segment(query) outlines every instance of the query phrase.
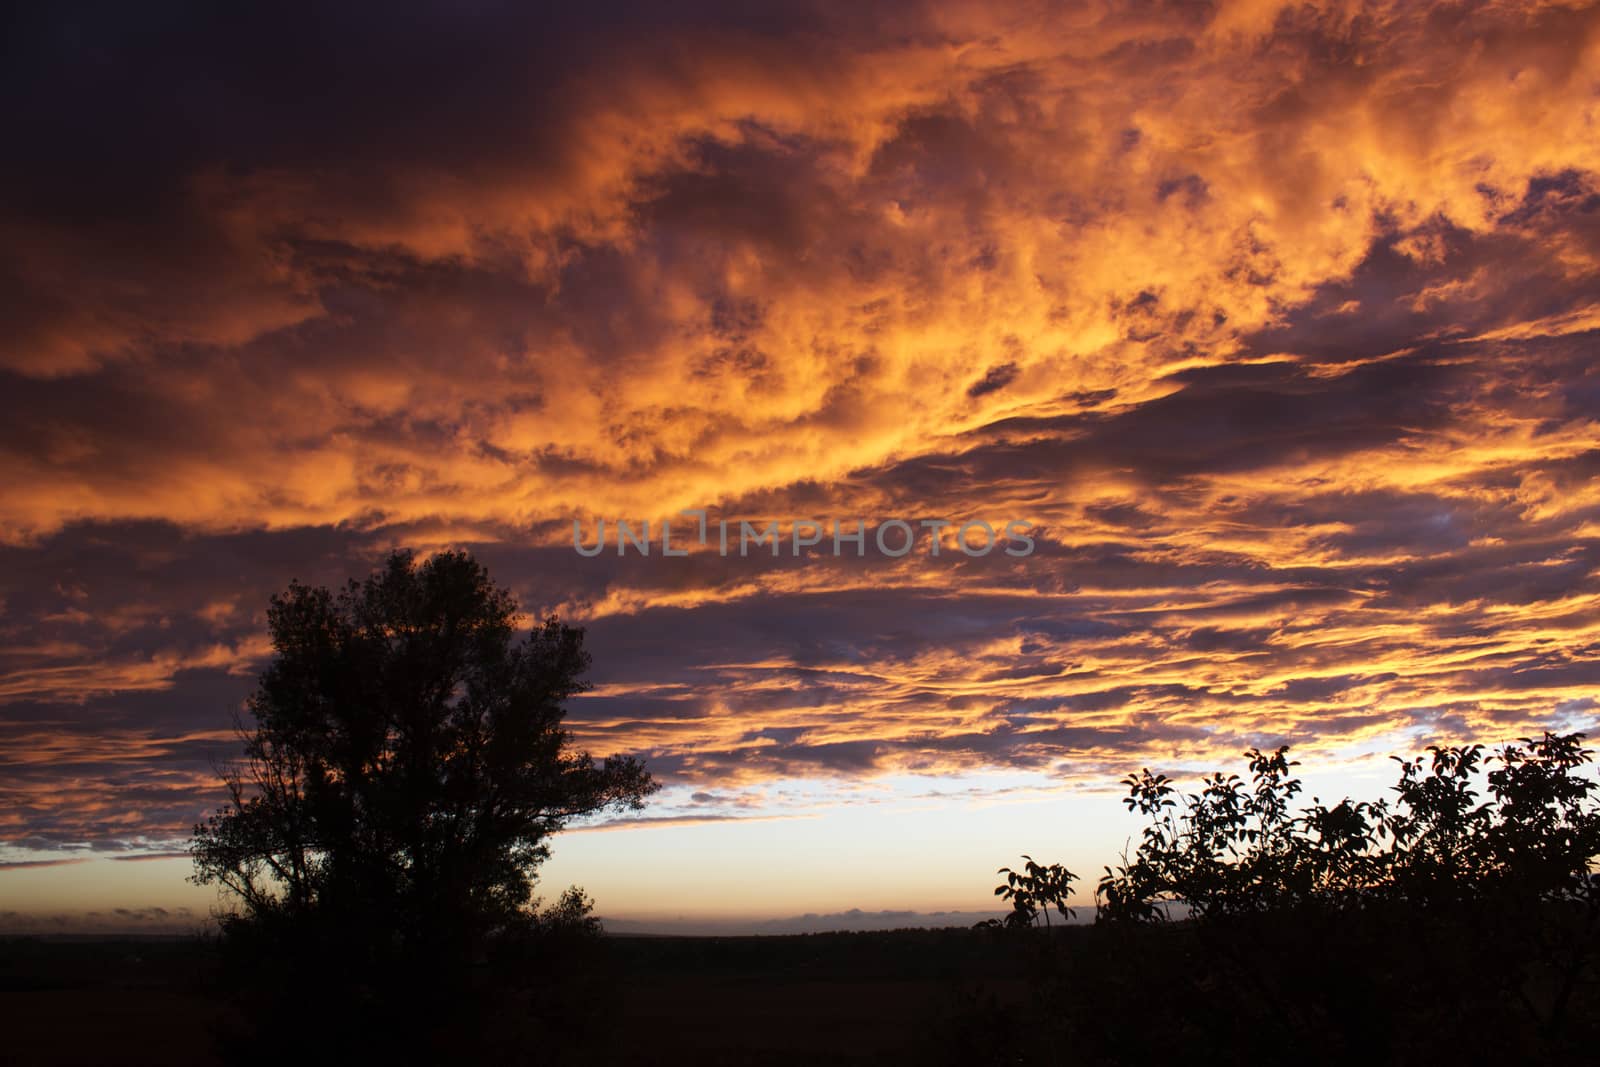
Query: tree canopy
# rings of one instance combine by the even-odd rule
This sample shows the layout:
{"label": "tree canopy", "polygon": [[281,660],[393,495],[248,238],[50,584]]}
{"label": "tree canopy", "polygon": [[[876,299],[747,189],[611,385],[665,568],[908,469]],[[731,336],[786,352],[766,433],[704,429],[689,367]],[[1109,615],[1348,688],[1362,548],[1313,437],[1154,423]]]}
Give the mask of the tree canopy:
{"label": "tree canopy", "polygon": [[[549,838],[571,818],[609,809],[637,809],[656,786],[639,761],[629,756],[598,761],[575,749],[563,724],[565,701],[587,688],[581,677],[589,666],[582,630],[550,618],[521,634],[515,602],[470,555],[448,551],[421,562],[398,550],[371,576],[338,592],[296,583],[270,601],[268,621],[275,654],[248,703],[244,759],[223,772],[228,802],[193,831],[194,882],[224,886],[240,907],[224,919],[225,928],[269,941],[280,955],[314,944],[316,957],[299,963],[322,972],[344,968],[355,982],[389,974],[425,974],[435,986],[463,973],[497,941],[540,920],[533,891],[537,866],[549,855]],[[585,912],[582,896],[569,893],[551,914]]]}

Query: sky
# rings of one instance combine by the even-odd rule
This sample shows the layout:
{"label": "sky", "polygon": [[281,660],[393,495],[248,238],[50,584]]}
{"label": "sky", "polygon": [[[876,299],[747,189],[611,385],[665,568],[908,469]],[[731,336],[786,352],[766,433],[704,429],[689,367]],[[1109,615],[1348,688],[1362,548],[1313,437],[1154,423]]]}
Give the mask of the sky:
{"label": "sky", "polygon": [[[470,550],[534,619],[551,613],[586,627],[594,690],[570,703],[568,726],[586,751],[639,754],[664,788],[644,812],[560,836],[540,885],[584,884],[616,928],[808,928],[977,914],[993,906],[994,869],[1027,852],[1093,878],[1137,830],[1116,799],[1124,773],[1240,769],[1243,748],[1289,744],[1325,797],[1382,795],[1394,752],[1595,725],[1600,676],[1600,9],[1568,3],[850,3],[520,5],[49,5],[4,16],[0,243],[0,930],[166,929],[204,921],[216,892],[184,884],[189,829],[220,802],[215,768],[238,752],[231,721],[270,654],[265,606],[291,580],[333,585],[366,573],[392,548]],[[900,519],[917,535],[906,554],[830,542],[836,525]],[[736,548],[743,523],[779,523],[781,550]],[[617,550],[617,521],[651,525],[651,553]],[[822,543],[794,550],[796,520],[825,525]],[[733,524],[735,549],[718,552],[717,520]]]}

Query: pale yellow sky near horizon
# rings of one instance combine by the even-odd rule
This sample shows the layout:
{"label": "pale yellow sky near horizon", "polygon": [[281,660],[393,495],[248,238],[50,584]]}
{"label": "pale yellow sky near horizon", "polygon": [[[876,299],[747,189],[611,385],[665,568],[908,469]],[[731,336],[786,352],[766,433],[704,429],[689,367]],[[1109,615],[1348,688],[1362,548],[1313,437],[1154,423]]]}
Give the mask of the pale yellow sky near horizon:
{"label": "pale yellow sky near horizon", "polygon": [[[1014,795],[993,795],[998,780],[975,775],[970,783],[948,778],[897,779],[877,804],[826,807],[796,816],[570,830],[553,839],[552,858],[540,868],[539,891],[548,900],[569,884],[578,884],[595,899],[597,915],[624,923],[624,928],[666,931],[707,921],[759,933],[763,924],[812,914],[827,918],[847,911],[1004,913],[993,897],[997,867],[1014,865],[1025,852],[1041,862],[1062,862],[1080,878],[1073,904],[1088,907],[1102,866],[1115,863],[1122,848],[1136,838],[1144,823],[1124,809],[1118,789],[1092,792],[1016,777]],[[46,867],[0,869],[0,934],[182,932],[203,927],[223,898],[215,888],[185,884],[191,866],[185,857],[124,861],[100,857]],[[1304,773],[1304,797],[1378,799],[1393,782],[1393,764],[1380,755],[1354,761],[1331,773]],[[975,801],[961,795],[966,784],[988,793]],[[1177,775],[1179,783],[1191,789],[1198,775]],[[1222,769],[1243,773],[1242,763]]]}

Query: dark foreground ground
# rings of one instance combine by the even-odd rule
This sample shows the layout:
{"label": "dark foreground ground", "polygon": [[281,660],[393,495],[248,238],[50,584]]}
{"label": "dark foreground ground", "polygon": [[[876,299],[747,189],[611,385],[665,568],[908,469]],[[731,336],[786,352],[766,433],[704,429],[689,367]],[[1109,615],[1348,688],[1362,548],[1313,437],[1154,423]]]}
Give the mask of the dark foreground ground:
{"label": "dark foreground ground", "polygon": [[[941,1043],[940,1021],[975,999],[1023,996],[1002,946],[974,931],[957,929],[764,937],[607,937],[604,941],[606,987],[600,1011],[605,1036],[595,1059],[601,1063],[734,1065],[927,1062]],[[186,940],[55,941],[12,939],[0,941],[0,1062],[17,1067],[74,1065],[196,1065],[220,1063],[209,1036],[228,1010],[217,984],[218,966],[204,943]]]}
{"label": "dark foreground ground", "polygon": [[217,951],[202,941],[0,941],[0,1067],[54,1065],[196,1065],[221,1063],[216,1038],[231,1039],[232,1062],[291,1067],[404,1060],[415,1064],[666,1065],[914,1064],[918,1067],[1076,1065],[1224,1067],[1289,1058],[1306,1067],[1434,1064],[1590,1064],[1600,1043],[1599,912],[1561,907],[1538,913],[1369,909],[1353,915],[1289,912],[1147,927],[1076,925],[1064,931],[963,929],[761,937],[603,937],[562,958],[558,942],[542,947],[528,979],[500,999],[480,986],[478,1007],[455,1021],[465,1032],[440,1029],[438,1002],[428,989],[413,1005],[351,1028],[344,1006],[329,1017],[345,1025],[345,1044],[322,1042],[312,1030],[323,1004],[312,971],[289,970],[291,1003],[253,1012],[257,1030],[242,1029]]}

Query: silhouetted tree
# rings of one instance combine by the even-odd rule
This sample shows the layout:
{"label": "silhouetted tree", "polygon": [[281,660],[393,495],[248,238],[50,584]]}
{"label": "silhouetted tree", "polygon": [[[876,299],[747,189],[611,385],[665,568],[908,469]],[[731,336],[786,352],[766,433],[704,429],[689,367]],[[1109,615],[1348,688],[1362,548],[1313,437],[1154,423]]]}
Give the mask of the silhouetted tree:
{"label": "silhouetted tree", "polygon": [[[1569,1062],[1600,1038],[1600,785],[1580,771],[1591,758],[1581,735],[1546,733],[1488,752],[1480,745],[1429,748],[1423,756],[1402,760],[1393,800],[1296,803],[1301,787],[1286,749],[1245,752],[1250,777],[1213,773],[1194,793],[1182,794],[1167,776],[1146,769],[1125,779],[1127,807],[1148,820],[1137,845],[1099,880],[1095,926],[1061,939],[1025,939],[1024,967],[1033,998],[1015,1032],[994,1040],[1011,1062],[1056,1062],[1067,1047],[1083,1062],[1144,1063],[1179,1056],[1190,1062],[1236,1063],[1254,1060],[1264,1047],[1292,1047],[1303,1062]],[[997,891],[1013,900],[1012,926],[1030,922],[1039,899],[1033,884],[1047,868],[1032,862]],[[1065,890],[1073,876],[1062,870],[1048,880]],[[995,1020],[982,1016],[973,1025],[992,1032]]]}
{"label": "silhouetted tree", "polygon": [[1503,747],[1488,759],[1501,766],[1485,776],[1492,800],[1480,804],[1477,786],[1485,764],[1484,746],[1430,747],[1425,757],[1401,760],[1396,803],[1343,801],[1329,808],[1317,800],[1296,815],[1290,807],[1301,786],[1284,747],[1269,755],[1252,748],[1245,754],[1253,777],[1250,788],[1236,775],[1213,774],[1198,793],[1180,797],[1168,778],[1145,770],[1124,780],[1130,791],[1123,803],[1151,820],[1132,859],[1106,871],[1097,889],[1100,919],[1148,921],[1180,915],[1196,919],[1307,904],[1340,909],[1391,901],[1436,908],[1473,900],[1526,907],[1555,902],[1600,906],[1592,868],[1600,849],[1600,817],[1594,781],[1575,772],[1591,758],[1579,735],[1546,734]]}
{"label": "silhouetted tree", "polygon": [[638,808],[655,785],[637,760],[617,757],[600,763],[573,749],[563,727],[564,701],[585,689],[583,631],[550,618],[519,639],[516,605],[469,555],[447,551],[419,564],[409,552],[394,552],[378,572],[338,593],[295,583],[271,601],[267,617],[275,653],[247,706],[254,724],[244,728],[245,759],[223,773],[229,802],[193,832],[194,882],[226,887],[240,907],[223,919],[225,938],[269,986],[317,991],[297,1009],[342,1013],[348,1030],[381,1018],[401,1046],[439,1017],[465,1004],[473,970],[507,954],[530,967],[526,944],[555,928],[580,932],[592,926],[586,898],[572,890],[552,909],[540,912],[532,893],[536,866],[548,856],[548,839],[570,818],[616,807]]}

